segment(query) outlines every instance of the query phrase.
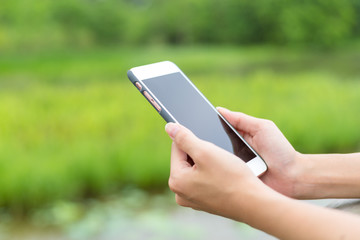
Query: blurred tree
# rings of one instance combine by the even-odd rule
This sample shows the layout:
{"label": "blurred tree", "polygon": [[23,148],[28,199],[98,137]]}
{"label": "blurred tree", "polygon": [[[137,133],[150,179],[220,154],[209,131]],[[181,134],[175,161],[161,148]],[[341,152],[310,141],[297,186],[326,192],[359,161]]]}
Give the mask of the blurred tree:
{"label": "blurred tree", "polygon": [[69,0],[56,1],[46,0],[41,1],[33,0],[3,0],[0,9],[0,49],[63,47],[72,46],[86,46],[116,44],[151,44],[155,43],[172,44],[270,44],[278,44],[326,47],[331,47],[342,44],[350,40],[356,40],[360,35],[360,4],[358,0],[295,0],[291,1],[281,0],[174,0],[170,1],[162,0]]}
{"label": "blurred tree", "polygon": [[339,44],[351,36],[351,31],[355,22],[354,15],[354,10],[350,1],[346,0],[339,1],[337,0],[306,0],[302,1],[292,1],[284,5],[279,15],[279,25],[278,40],[285,42],[299,44],[310,44],[327,47]]}
{"label": "blurred tree", "polygon": [[99,45],[105,44],[118,43],[122,41],[125,33],[124,28],[123,30],[124,22],[123,5],[121,1],[110,0],[104,1],[80,0],[64,0],[62,1],[58,1],[54,6],[54,19],[61,25],[71,44],[76,43],[85,44],[89,43],[101,44]]}

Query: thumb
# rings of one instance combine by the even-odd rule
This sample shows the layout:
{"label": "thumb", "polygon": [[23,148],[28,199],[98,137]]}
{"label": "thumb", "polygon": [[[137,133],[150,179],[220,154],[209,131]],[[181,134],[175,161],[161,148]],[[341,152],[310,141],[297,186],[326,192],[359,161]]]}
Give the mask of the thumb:
{"label": "thumb", "polygon": [[205,141],[202,140],[195,136],[190,130],[183,126],[179,124],[175,123],[169,123],[165,125],[165,130],[177,146],[180,149],[186,153],[195,161],[195,159],[194,154],[196,157],[196,154],[203,151],[205,147]]}
{"label": "thumb", "polygon": [[217,107],[217,109],[225,118],[232,126],[234,126],[237,131],[241,131],[252,135],[258,131],[261,127],[262,124],[264,120],[250,116],[240,112],[233,112],[225,108],[219,107]]}

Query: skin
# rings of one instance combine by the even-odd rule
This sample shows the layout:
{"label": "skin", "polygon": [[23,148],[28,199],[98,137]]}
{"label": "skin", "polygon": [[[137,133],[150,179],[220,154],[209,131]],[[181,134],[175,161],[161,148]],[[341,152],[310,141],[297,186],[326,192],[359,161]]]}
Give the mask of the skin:
{"label": "skin", "polygon": [[[292,198],[350,197],[360,197],[360,183],[359,179],[360,165],[360,154],[336,155],[305,155],[296,151],[273,122],[252,117],[242,113],[237,113],[218,107],[219,112],[228,120],[245,139],[264,159],[268,165],[268,170],[260,179],[254,176],[246,164],[234,155],[210,143],[197,138],[191,131],[178,124],[170,123],[166,125],[166,131],[173,141],[171,155],[171,168],[169,182],[169,187],[175,194],[176,201],[179,205],[219,215],[249,224],[274,236],[284,239],[358,239],[360,235],[360,218],[354,215],[335,210],[318,207],[295,200]],[[188,161],[189,155],[193,162]]]}

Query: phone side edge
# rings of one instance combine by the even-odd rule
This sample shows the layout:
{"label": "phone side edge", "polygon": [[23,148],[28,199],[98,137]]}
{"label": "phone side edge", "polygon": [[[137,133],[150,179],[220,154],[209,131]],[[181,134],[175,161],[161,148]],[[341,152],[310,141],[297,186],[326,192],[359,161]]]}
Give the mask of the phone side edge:
{"label": "phone side edge", "polygon": [[256,176],[260,176],[266,172],[268,168],[266,163],[265,161],[255,149],[242,137],[236,130],[226,119],[214,106],[206,97],[197,87],[187,76],[187,75],[180,70],[180,72],[183,76],[192,86],[201,96],[207,103],[224,121],[229,127],[245,144],[255,155],[255,157],[247,162],[246,164],[249,166],[252,171]]}
{"label": "phone side edge", "polygon": [[214,108],[217,113],[222,119],[237,136],[243,141],[246,145],[255,155],[255,157],[247,162],[246,163],[250,168],[255,175],[259,177],[267,171],[268,167],[265,161],[257,151],[240,135],[234,127],[234,126],[230,124],[224,116],[215,108]]}
{"label": "phone side edge", "polygon": [[[160,111],[157,111],[157,110],[149,100],[145,97],[143,91],[145,90],[143,89],[138,91],[140,91],[140,92],[143,96],[150,104],[160,115],[167,123],[170,122],[177,122],[166,109],[165,110],[163,106]],[[146,87],[142,82],[141,80],[137,79],[136,75],[133,73],[132,69],[131,69],[127,71],[127,75],[129,79],[135,87],[136,87],[135,83],[138,82],[144,87]]]}
{"label": "phone side edge", "polygon": [[139,81],[136,77],[132,71],[132,69],[131,69],[127,71],[127,74],[128,78],[134,85],[135,87],[135,82],[138,81]]}

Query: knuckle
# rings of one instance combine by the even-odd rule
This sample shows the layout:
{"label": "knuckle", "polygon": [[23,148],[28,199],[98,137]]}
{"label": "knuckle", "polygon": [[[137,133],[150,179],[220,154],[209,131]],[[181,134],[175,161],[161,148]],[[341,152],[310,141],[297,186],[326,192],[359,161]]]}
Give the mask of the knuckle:
{"label": "knuckle", "polygon": [[269,120],[264,120],[265,126],[271,128],[269,127],[274,127],[275,125],[275,123],[273,121]]}
{"label": "knuckle", "polygon": [[191,208],[196,211],[201,211],[201,208],[198,206],[192,206]]}
{"label": "knuckle", "polygon": [[178,205],[184,207],[188,207],[189,205],[186,200],[185,200],[181,197],[179,195],[175,195],[175,200]]}
{"label": "knuckle", "polygon": [[175,142],[179,145],[182,146],[187,142],[189,141],[189,137],[190,137],[188,133],[187,132],[187,131],[182,130],[178,132],[175,138]]}
{"label": "knuckle", "polygon": [[176,181],[174,178],[175,177],[170,176],[169,181],[168,179],[168,183],[170,190],[176,193],[178,189]]}
{"label": "knuckle", "polygon": [[186,189],[184,178],[183,178],[180,176],[173,174],[171,174],[168,181],[168,184],[171,191],[177,194],[183,194],[184,190]]}
{"label": "knuckle", "polygon": [[196,150],[192,152],[191,157],[196,160],[198,161],[204,158],[205,157],[205,153],[202,151],[203,150],[199,148],[197,149]]}
{"label": "knuckle", "polygon": [[209,156],[209,149],[213,148],[213,146],[216,146],[211,143],[204,141],[201,140],[202,142],[197,148],[194,152],[193,150],[193,156],[191,156],[199,161],[201,161],[203,159],[207,159]]}

